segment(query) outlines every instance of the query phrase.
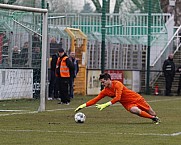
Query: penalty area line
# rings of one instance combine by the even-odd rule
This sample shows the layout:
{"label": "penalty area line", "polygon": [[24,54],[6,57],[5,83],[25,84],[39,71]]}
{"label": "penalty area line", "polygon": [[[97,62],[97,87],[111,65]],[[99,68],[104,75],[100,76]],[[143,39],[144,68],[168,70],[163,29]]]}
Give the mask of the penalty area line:
{"label": "penalty area line", "polygon": [[[156,100],[152,100],[146,102],[158,102],[171,101],[180,100],[181,98],[176,98],[172,99],[166,99]],[[58,109],[46,110],[47,112],[56,111],[63,111],[70,110],[74,110],[77,108],[64,108],[62,109]],[[117,106],[122,104],[115,104],[113,105],[112,106],[112,107]],[[96,106],[90,106],[87,108],[93,108]]]}
{"label": "penalty area line", "polygon": [[17,115],[30,114],[38,113],[38,111],[33,111],[29,112],[24,112],[14,113],[0,114],[0,116],[6,116]]}
{"label": "penalty area line", "polygon": [[[0,129],[0,132],[35,132],[50,133],[65,133],[76,134],[74,133],[79,134],[102,134],[102,132],[89,132],[83,131],[85,132],[77,131],[61,131],[45,130],[10,130]],[[107,133],[107,134],[122,135],[128,135],[143,136],[177,136],[181,135],[181,132],[179,132],[168,134],[151,133],[124,133],[118,132],[116,133]]]}
{"label": "penalty area line", "polygon": [[152,100],[146,102],[158,102],[171,101],[181,100],[181,98],[172,98],[168,99],[164,99],[158,100]]}
{"label": "penalty area line", "polygon": [[0,112],[21,112],[26,111],[28,110],[0,110]]}
{"label": "penalty area line", "polygon": [[[22,112],[17,113],[19,112],[14,113],[2,114],[0,114],[0,116],[6,116],[24,114],[29,114],[38,113],[38,111],[31,111],[23,110],[25,111],[19,110],[22,111]],[[151,100],[146,102],[160,102],[163,101],[161,102],[167,101],[171,101],[180,100],[181,98],[173,98],[175,99],[171,98],[170,99],[166,99],[156,100]],[[59,111],[63,111],[70,110],[74,110],[77,108],[61,108],[63,109],[58,109],[44,110],[48,112]],[[117,106],[122,104],[115,104],[113,105],[112,106],[112,107]],[[96,106],[89,106],[91,107],[87,107],[89,108],[93,108]],[[1,109],[0,111],[1,113]],[[9,112],[11,112],[10,110]]]}

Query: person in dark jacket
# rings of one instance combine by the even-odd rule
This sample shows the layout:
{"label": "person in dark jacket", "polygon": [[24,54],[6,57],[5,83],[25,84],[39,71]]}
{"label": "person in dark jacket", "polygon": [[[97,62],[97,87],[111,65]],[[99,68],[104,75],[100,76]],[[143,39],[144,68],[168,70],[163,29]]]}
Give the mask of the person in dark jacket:
{"label": "person in dark jacket", "polygon": [[20,64],[22,67],[26,67],[28,62],[28,55],[29,43],[27,42],[25,42],[23,46],[23,47],[20,52],[20,56],[23,61],[20,62]]}
{"label": "person in dark jacket", "polygon": [[181,65],[177,68],[177,72],[180,74],[179,79],[177,92],[178,97],[180,95],[181,85]]}
{"label": "person in dark jacket", "polygon": [[12,66],[15,67],[19,66],[21,59],[20,52],[20,48],[19,50],[18,46],[14,46],[13,48],[12,59]]}
{"label": "person in dark jacket", "polygon": [[69,89],[70,93],[69,91],[70,98],[73,98],[74,96],[74,80],[76,77],[79,71],[79,66],[78,61],[75,57],[75,52],[70,52],[69,57],[70,61],[72,62],[74,66],[74,70],[72,72],[71,70],[70,79],[69,87],[70,87]]}
{"label": "person in dark jacket", "polygon": [[33,97],[37,99],[40,98],[40,90],[41,74],[41,48],[39,47],[34,47],[32,53],[32,60],[33,76],[34,92]]}
{"label": "person in dark jacket", "polygon": [[52,56],[51,62],[50,65],[51,65],[50,68],[50,77],[49,92],[49,97],[51,97],[55,99],[58,99],[58,91],[56,87],[56,77],[55,73],[57,60],[59,56],[58,51],[56,54],[55,52]]}
{"label": "person in dark jacket", "polygon": [[56,64],[56,72],[57,82],[56,84],[59,92],[59,96],[61,100],[62,101],[58,104],[65,104],[69,105],[70,101],[69,90],[70,72],[74,70],[74,67],[72,63],[65,52],[64,53],[64,49],[60,48],[58,54],[59,52],[59,56]]}
{"label": "person in dark jacket", "polygon": [[167,59],[164,61],[162,69],[164,74],[166,84],[165,85],[165,94],[166,96],[170,96],[171,94],[172,83],[174,79],[175,73],[175,65],[173,61],[173,54],[169,54],[168,59]]}

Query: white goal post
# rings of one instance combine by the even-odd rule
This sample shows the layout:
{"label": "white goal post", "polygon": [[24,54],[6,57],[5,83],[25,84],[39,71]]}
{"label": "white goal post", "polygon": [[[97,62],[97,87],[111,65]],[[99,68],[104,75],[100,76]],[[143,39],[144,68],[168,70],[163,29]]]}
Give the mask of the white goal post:
{"label": "white goal post", "polygon": [[45,111],[45,104],[46,88],[46,74],[47,58],[47,30],[48,26],[47,22],[48,14],[48,10],[46,9],[36,8],[20,6],[4,4],[0,4],[0,8],[2,9],[17,10],[31,12],[41,13],[43,14],[43,18],[42,33],[42,50],[43,54],[42,52],[41,67],[41,82],[40,99],[40,105],[38,111],[40,112]]}

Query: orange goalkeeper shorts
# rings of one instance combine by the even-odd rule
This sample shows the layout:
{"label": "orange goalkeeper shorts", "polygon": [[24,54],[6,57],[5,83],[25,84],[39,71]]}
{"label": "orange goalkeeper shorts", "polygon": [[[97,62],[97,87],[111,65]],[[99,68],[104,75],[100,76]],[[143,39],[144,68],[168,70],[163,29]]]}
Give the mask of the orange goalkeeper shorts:
{"label": "orange goalkeeper shorts", "polygon": [[143,97],[142,99],[132,102],[125,103],[121,103],[126,110],[131,111],[129,110],[133,107],[137,107],[142,110],[145,111],[146,111],[150,110],[150,106]]}

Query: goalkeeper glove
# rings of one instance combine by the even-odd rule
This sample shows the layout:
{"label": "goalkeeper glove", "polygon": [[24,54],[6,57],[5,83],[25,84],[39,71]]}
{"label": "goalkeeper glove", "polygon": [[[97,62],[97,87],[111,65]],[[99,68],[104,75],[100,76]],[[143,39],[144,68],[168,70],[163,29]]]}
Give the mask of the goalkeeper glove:
{"label": "goalkeeper glove", "polygon": [[86,107],[86,103],[85,103],[81,105],[75,109],[75,113],[76,112]]}
{"label": "goalkeeper glove", "polygon": [[100,111],[109,106],[113,104],[109,101],[109,102],[102,104],[96,104],[96,106]]}

